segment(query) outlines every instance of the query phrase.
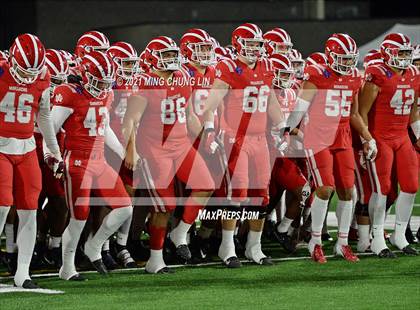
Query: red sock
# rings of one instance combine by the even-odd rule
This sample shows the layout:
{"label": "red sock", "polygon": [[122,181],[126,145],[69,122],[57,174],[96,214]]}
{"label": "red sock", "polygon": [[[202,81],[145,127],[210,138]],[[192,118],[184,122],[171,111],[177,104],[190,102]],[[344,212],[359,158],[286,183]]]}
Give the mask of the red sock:
{"label": "red sock", "polygon": [[203,207],[202,205],[197,205],[197,204],[190,195],[185,204],[184,210],[182,218],[183,221],[188,224],[193,224],[197,217],[199,212]]}
{"label": "red sock", "polygon": [[163,249],[166,233],[166,227],[159,227],[152,225],[151,224],[149,228],[150,236],[150,242],[149,240],[150,245],[150,249],[155,250],[159,250]]}

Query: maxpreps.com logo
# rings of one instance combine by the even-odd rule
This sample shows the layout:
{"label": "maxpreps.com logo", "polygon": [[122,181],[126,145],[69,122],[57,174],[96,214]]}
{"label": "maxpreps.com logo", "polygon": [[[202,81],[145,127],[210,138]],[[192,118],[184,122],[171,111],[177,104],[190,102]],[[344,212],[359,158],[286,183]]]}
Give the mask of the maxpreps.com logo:
{"label": "maxpreps.com logo", "polygon": [[247,220],[255,220],[259,218],[259,211],[251,211],[243,210],[233,211],[218,209],[220,210],[209,210],[203,209],[199,211],[199,215],[198,216],[199,220],[242,220],[240,221]]}

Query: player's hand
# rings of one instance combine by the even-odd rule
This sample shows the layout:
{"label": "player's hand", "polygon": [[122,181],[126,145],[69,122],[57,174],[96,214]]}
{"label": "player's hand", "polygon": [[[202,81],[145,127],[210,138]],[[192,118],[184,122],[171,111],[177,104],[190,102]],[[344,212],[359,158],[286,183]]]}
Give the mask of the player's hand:
{"label": "player's hand", "polygon": [[372,161],[376,158],[377,152],[377,148],[375,139],[371,139],[363,144],[363,152],[366,158],[366,160]]}
{"label": "player's hand", "polygon": [[271,130],[271,135],[274,141],[274,147],[278,150],[282,157],[285,153],[290,143],[290,139],[289,130],[286,128],[279,129],[278,127],[273,127]]}
{"label": "player's hand", "polygon": [[53,171],[55,178],[60,179],[63,177],[64,171],[64,163],[60,153],[56,154],[46,154],[44,160],[48,167]]}
{"label": "player's hand", "polygon": [[361,167],[365,170],[367,169],[367,165],[366,158],[363,151],[359,151],[358,154],[359,152],[359,162]]}
{"label": "player's hand", "polygon": [[206,129],[205,130],[203,136],[205,140],[205,151],[210,154],[214,154],[219,146],[217,142],[216,141],[216,135],[214,129],[210,128]]}
{"label": "player's hand", "polygon": [[140,161],[140,157],[134,149],[130,147],[130,148],[127,149],[126,156],[124,160],[124,164],[128,169],[133,170],[133,171],[137,169],[138,165],[137,166],[139,159]]}

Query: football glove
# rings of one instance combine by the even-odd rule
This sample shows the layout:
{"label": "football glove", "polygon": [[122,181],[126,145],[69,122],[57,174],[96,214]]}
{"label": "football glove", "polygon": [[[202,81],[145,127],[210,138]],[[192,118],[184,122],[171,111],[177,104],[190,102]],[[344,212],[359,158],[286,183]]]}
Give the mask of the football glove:
{"label": "football glove", "polygon": [[205,140],[205,151],[210,154],[214,154],[218,148],[219,146],[216,140],[216,136],[215,132],[213,128],[208,128],[204,130],[204,134],[203,136]]}
{"label": "football glove", "polygon": [[55,177],[55,178],[60,179],[63,177],[64,171],[64,163],[60,155],[46,154],[44,160],[48,167],[52,170]]}

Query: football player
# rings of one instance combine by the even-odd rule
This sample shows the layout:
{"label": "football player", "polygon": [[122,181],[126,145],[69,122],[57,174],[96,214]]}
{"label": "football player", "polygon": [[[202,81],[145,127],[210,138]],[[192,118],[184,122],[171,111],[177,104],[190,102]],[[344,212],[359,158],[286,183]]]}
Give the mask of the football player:
{"label": "football player", "polygon": [[360,113],[378,144],[378,156],[375,161],[368,162],[369,173],[373,182],[373,191],[376,195],[374,201],[374,208],[371,214],[373,239],[371,245],[371,250],[380,257],[394,258],[395,254],[388,249],[384,237],[384,226],[387,197],[391,190],[391,183],[392,168],[395,163],[397,167],[396,172],[400,190],[396,203],[396,215],[395,230],[390,239],[391,243],[407,254],[417,254],[416,250],[409,245],[405,237],[406,228],[412,211],[414,200],[418,187],[418,161],[416,153],[409,139],[407,128],[409,123],[418,142],[420,135],[420,122],[416,105],[418,89],[416,77],[411,74],[409,69],[411,65],[413,49],[408,37],[399,33],[391,33],[385,37],[381,45],[381,54],[384,62],[368,67],[366,71],[366,80],[360,95]]}
{"label": "football player", "polygon": [[[300,169],[292,158],[278,157],[278,152],[273,143],[269,143],[270,147],[271,162],[273,167],[271,174],[270,187],[270,200],[268,212],[277,205],[286,189],[287,194],[286,213],[274,232],[276,238],[286,251],[291,253],[295,251],[295,245],[292,241],[289,232],[292,223],[296,218],[300,218],[302,198],[302,190],[307,181]],[[274,90],[286,119],[292,110],[296,101],[296,94],[291,88],[297,70],[294,68],[290,59],[282,54],[273,54],[270,59],[274,73],[273,84]]]}
{"label": "football player", "polygon": [[[37,246],[37,255],[44,256],[47,261],[58,268],[61,266],[61,252],[60,248],[62,235],[66,226],[68,219],[68,210],[65,201],[64,189],[62,180],[55,178],[52,171],[44,161],[43,146],[43,138],[38,128],[36,126],[34,135],[37,147],[38,159],[42,174],[42,188],[39,200],[39,211],[42,215],[38,217],[38,222],[39,230]],[[67,77],[69,74],[69,66],[64,56],[61,51],[52,49],[46,49],[46,65],[50,74],[50,96],[53,97],[55,88],[59,85],[67,82]],[[61,151],[63,151],[64,143],[64,132],[58,132],[57,139]],[[43,251],[45,250],[46,235],[49,231],[50,237],[47,251]],[[47,198],[47,202],[43,210],[42,207]],[[41,219],[46,219],[45,224]]]}
{"label": "football player", "polygon": [[[110,116],[110,125],[119,140],[123,141],[121,129],[122,121],[127,108],[127,102],[128,98],[132,93],[132,89],[135,84],[135,77],[137,73],[139,64],[139,58],[135,49],[130,43],[120,41],[115,43],[107,50],[107,54],[113,61],[116,67],[116,81],[113,85],[114,96],[114,100],[111,107]],[[120,228],[117,234],[116,249],[116,255],[122,266],[126,268],[132,268],[137,267],[135,263],[126,247],[132,219],[130,217]],[[128,194],[132,197],[134,196],[133,181],[133,172],[124,165],[121,165],[121,159],[116,155],[112,156],[114,152],[106,152],[107,160],[116,171],[119,171],[120,176],[124,184]]]}
{"label": "football player", "polygon": [[[50,111],[50,76],[45,65],[45,48],[41,42],[36,36],[27,33],[18,36],[14,41],[10,49],[9,62],[0,62],[0,168],[1,172],[0,177],[0,231],[2,231],[11,205],[16,205],[19,223],[16,241],[18,249],[17,270],[14,277],[15,286],[32,289],[38,287],[31,279],[29,275],[29,267],[33,253],[36,236],[36,216],[41,185],[41,173],[38,163],[35,142],[33,137],[35,118],[56,163],[62,161],[60,152],[52,125]],[[56,171],[59,165],[54,165]]]}
{"label": "football player", "polygon": [[[76,248],[82,231],[88,218],[91,204],[101,205],[105,202],[112,210],[105,218],[97,232],[84,244],[84,252],[97,271],[102,274],[106,274],[107,270],[103,263],[101,256],[101,250],[104,243],[132,214],[131,200],[126,192],[123,184],[117,173],[106,163],[104,156],[104,143],[108,146],[122,158],[124,158],[124,149],[113,132],[109,125],[109,110],[112,99],[112,86],[115,71],[111,59],[104,53],[97,51],[92,51],[82,58],[81,66],[82,70],[82,84],[64,84],[57,87],[53,99],[52,115],[56,133],[62,126],[65,131],[65,188],[66,198],[71,217],[68,225],[62,236],[62,253],[63,264],[59,272],[59,278],[66,280],[83,280],[82,276],[76,271],[74,260]],[[100,202],[95,204],[91,194],[99,198]],[[48,148],[45,157],[48,159]]]}
{"label": "football player", "polygon": [[[142,158],[140,163],[145,174],[145,181],[155,204],[149,223],[150,243],[151,254],[145,268],[147,273],[167,273],[172,271],[165,264],[162,251],[169,217],[176,205],[174,182],[175,177],[192,189],[191,195],[185,201],[185,211],[182,219],[171,233],[170,239],[175,244],[177,256],[186,261],[192,258],[187,243],[187,233],[198,214],[199,210],[205,206],[214,189],[214,183],[204,161],[198,152],[192,146],[188,134],[197,137],[201,129],[200,123],[189,103],[192,91],[187,73],[181,70],[179,49],[174,41],[169,37],[161,36],[150,41],[146,48],[145,58],[150,65],[149,73],[143,74],[139,91],[129,98],[123,124],[123,134],[126,141],[136,146],[138,151]],[[135,158],[125,158],[132,163],[136,163]],[[136,134],[136,123],[140,123]],[[139,156],[132,151],[134,156]]]}
{"label": "football player", "polygon": [[282,54],[287,56],[291,53],[293,45],[290,36],[287,31],[281,28],[277,27],[265,33],[263,37],[264,39],[264,44],[265,52],[267,56],[271,56],[275,54]]}
{"label": "football player", "polygon": [[305,62],[302,57],[302,55],[298,50],[294,49],[293,48],[288,56],[292,64],[294,71],[294,77],[292,87],[297,93],[300,88],[303,82],[303,76],[304,72]]}
{"label": "football player", "polygon": [[[265,212],[269,199],[268,189],[270,176],[270,164],[269,151],[266,138],[267,120],[269,115],[273,125],[273,136],[280,151],[284,145],[280,145],[278,133],[285,124],[281,110],[274,93],[271,91],[273,75],[269,60],[263,57],[264,47],[264,41],[261,30],[256,24],[246,23],[234,29],[232,36],[232,43],[237,53],[235,60],[225,59],[218,63],[216,67],[216,78],[204,106],[205,147],[208,153],[215,153],[218,147],[216,139],[214,120],[214,113],[220,104],[224,102],[224,120],[220,126],[225,132],[223,144],[229,159],[228,165],[231,182],[232,192],[228,196],[230,203],[229,210],[236,212],[240,211],[240,205],[245,206],[248,211],[258,212],[258,219],[249,220],[249,230],[245,254],[247,258],[258,264],[271,265],[273,261],[262,252],[261,245],[261,237],[264,224]],[[230,268],[236,268],[242,266],[235,252],[234,237],[236,219],[224,219],[222,223],[222,240],[218,254],[226,266]]]}
{"label": "football player", "polygon": [[352,217],[352,195],[354,184],[354,157],[351,143],[350,122],[357,132],[365,139],[364,148],[368,159],[372,159],[376,154],[375,142],[364,124],[358,112],[357,95],[361,82],[355,67],[357,63],[358,51],[355,41],[349,35],[339,33],[331,36],[326,42],[325,51],[328,61],[327,66],[315,65],[308,65],[305,69],[306,77],[299,95],[295,111],[288,119],[289,128],[295,128],[307,110],[309,118],[303,129],[305,150],[316,188],[314,198],[311,205],[312,235],[308,246],[312,259],[319,263],[326,263],[327,261],[322,249],[321,233],[328,206],[329,199],[335,187],[338,197],[336,213],[338,221],[338,240],[334,248],[334,252],[348,261],[353,262],[358,261],[358,257],[354,255],[351,248],[348,244],[348,234]]}

